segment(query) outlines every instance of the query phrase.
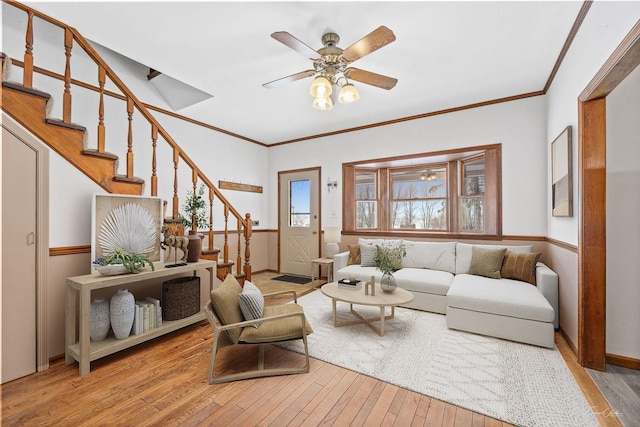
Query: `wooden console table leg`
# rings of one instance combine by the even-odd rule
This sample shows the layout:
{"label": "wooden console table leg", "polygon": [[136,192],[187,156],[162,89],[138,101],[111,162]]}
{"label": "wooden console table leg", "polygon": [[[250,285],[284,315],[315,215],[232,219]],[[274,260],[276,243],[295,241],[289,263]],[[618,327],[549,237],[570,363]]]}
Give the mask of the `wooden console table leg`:
{"label": "wooden console table leg", "polygon": [[380,325],[379,332],[378,332],[380,336],[384,336],[384,330],[385,312],[385,308],[386,307],[382,306],[380,308]]}
{"label": "wooden console table leg", "polygon": [[76,327],[77,317],[77,291],[71,287],[67,287],[66,294],[65,324],[65,364],[73,364],[76,360],[68,353],[67,348],[76,343],[76,337],[77,331]]}
{"label": "wooden console table leg", "polygon": [[81,376],[88,374],[90,371],[90,303],[91,305],[90,296],[90,290],[83,287],[80,292],[80,305],[79,310],[80,314],[79,323],[79,335],[80,351],[79,372]]}

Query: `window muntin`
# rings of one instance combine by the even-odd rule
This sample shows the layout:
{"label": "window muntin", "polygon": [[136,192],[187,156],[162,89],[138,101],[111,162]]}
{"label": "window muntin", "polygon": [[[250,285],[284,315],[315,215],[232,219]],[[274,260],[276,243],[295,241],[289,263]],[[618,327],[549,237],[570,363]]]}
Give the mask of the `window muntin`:
{"label": "window muntin", "polygon": [[357,170],[355,175],[356,221],[356,228],[361,229],[376,229],[378,221],[378,200],[377,175],[377,171],[363,171]]}
{"label": "window muntin", "polygon": [[393,170],[390,175],[391,183],[390,229],[399,229],[442,230],[447,230],[447,165],[432,165],[428,168],[420,169],[409,169]]}

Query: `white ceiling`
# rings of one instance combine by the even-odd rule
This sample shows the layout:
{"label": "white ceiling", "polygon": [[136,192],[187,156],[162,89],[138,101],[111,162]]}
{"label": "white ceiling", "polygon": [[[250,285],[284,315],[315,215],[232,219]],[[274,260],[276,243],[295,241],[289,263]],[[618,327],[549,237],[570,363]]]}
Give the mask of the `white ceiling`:
{"label": "white ceiling", "polygon": [[[193,106],[182,109],[178,113],[260,142],[268,144],[536,91],[543,89],[582,5],[581,1],[413,2],[306,2],[150,2],[74,2],[68,3],[30,2],[26,4],[76,28],[87,38],[214,96]],[[273,89],[262,88],[263,83],[312,68],[309,60],[269,36],[276,31],[287,31],[314,49],[321,48],[321,35],[330,30],[340,35],[339,47],[345,48],[383,24],[395,32],[396,41],[354,63],[354,67],[397,78],[399,83],[389,91],[355,82],[360,94],[360,101],[349,105],[336,104],[329,112],[314,110],[308,88],[312,79],[304,79]]]}

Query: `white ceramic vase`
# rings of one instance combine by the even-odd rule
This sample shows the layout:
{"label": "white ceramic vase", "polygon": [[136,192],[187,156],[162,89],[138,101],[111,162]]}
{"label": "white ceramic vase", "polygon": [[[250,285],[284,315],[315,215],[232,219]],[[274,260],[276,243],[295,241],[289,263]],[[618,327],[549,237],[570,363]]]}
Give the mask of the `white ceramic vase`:
{"label": "white ceramic vase", "polygon": [[110,309],[110,314],[111,326],[117,339],[122,339],[127,338],[130,334],[134,319],[135,307],[135,297],[126,289],[119,289],[115,295],[111,298]]}
{"label": "white ceramic vase", "polygon": [[105,339],[109,331],[110,325],[110,310],[109,303],[104,297],[100,297],[94,299],[90,306],[90,336],[92,341],[101,341]]}

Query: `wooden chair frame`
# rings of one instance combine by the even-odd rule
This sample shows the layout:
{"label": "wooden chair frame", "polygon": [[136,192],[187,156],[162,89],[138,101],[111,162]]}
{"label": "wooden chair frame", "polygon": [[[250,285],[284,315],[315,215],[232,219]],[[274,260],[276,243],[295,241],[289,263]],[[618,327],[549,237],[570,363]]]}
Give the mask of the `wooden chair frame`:
{"label": "wooden chair frame", "polygon": [[[217,384],[231,381],[271,376],[308,373],[310,368],[310,359],[308,351],[306,320],[304,312],[285,314],[240,322],[226,325],[222,325],[216,315],[210,302],[203,308],[214,331],[214,336],[209,373],[209,384]],[[220,338],[225,331],[237,328],[252,327],[255,322],[264,322],[275,321],[291,317],[299,317],[301,322],[302,330],[302,339],[304,343],[305,366],[297,368],[280,368],[264,369],[264,345],[286,341],[278,341],[263,343],[226,343],[219,344]],[[258,362],[258,368],[254,370],[225,375],[215,375],[215,362],[216,356],[219,350],[230,345],[244,345],[259,346]],[[297,299],[295,291],[283,291],[264,295],[265,298],[289,294],[293,294],[293,300],[297,303]],[[228,341],[228,337],[223,337]]]}

